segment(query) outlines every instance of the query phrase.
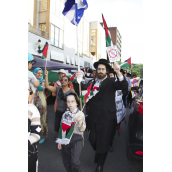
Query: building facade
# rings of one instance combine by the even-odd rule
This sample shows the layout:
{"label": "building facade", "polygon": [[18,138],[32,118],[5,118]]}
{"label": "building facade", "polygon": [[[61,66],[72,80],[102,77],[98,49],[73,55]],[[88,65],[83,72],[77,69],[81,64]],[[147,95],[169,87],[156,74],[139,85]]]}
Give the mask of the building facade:
{"label": "building facade", "polygon": [[[38,57],[42,56],[36,51],[38,50],[37,43],[40,38],[43,47],[47,41],[49,45],[48,55],[47,53],[47,59],[50,60],[75,66],[78,66],[77,48],[76,33],[76,26],[70,23],[70,22],[62,13],[64,8],[64,4],[65,0],[29,0],[29,8],[28,31],[28,52]],[[89,44],[90,32],[90,25],[86,18],[85,19],[84,15],[79,24],[78,29],[79,50],[80,64],[81,67],[90,67],[92,68],[95,57],[91,55],[90,50]],[[33,19],[31,16],[33,13]]]}
{"label": "building facade", "polygon": [[103,29],[98,21],[93,21],[95,22],[90,22],[90,52],[95,58],[94,60],[96,61],[102,58],[106,59],[107,55],[106,54],[106,46],[105,33],[104,29]]}

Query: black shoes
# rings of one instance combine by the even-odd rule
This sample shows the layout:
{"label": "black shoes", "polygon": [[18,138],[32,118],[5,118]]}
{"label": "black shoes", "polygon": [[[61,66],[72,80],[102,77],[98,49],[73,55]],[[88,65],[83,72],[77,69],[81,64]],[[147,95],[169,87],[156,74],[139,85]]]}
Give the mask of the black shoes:
{"label": "black shoes", "polygon": [[103,166],[98,166],[97,164],[96,171],[94,172],[103,172]]}
{"label": "black shoes", "polygon": [[111,146],[109,146],[109,152],[113,152],[113,147]]}

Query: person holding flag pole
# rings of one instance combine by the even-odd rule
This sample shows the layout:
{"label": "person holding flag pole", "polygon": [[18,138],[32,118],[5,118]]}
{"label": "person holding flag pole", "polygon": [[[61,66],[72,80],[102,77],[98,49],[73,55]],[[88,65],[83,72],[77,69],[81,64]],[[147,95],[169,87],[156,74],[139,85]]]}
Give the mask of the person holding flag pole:
{"label": "person holding flag pole", "polygon": [[[128,84],[126,80],[120,72],[120,66],[116,63],[118,62],[114,62],[114,71],[116,72],[117,76],[117,80],[115,83],[115,78],[108,78],[107,75],[108,72],[111,67],[106,59],[98,59],[100,60],[94,63],[94,67],[96,70],[97,74],[97,78],[94,79],[91,83],[89,82],[86,84],[81,83],[81,86],[82,90],[87,90],[84,97],[83,95],[82,98],[82,102],[86,104],[88,101],[89,103],[89,113],[90,121],[89,119],[90,125],[90,132],[89,139],[94,150],[96,152],[95,157],[95,163],[97,164],[96,171],[97,172],[103,172],[103,166],[105,162],[107,156],[112,134],[112,128],[114,124],[114,120],[116,120],[116,116],[113,114],[116,112],[115,99],[115,94],[116,90],[124,90]],[[81,72],[77,70],[76,74],[76,78],[81,77]],[[75,86],[79,83],[73,83],[75,88]],[[116,121],[115,124],[117,123]]]}

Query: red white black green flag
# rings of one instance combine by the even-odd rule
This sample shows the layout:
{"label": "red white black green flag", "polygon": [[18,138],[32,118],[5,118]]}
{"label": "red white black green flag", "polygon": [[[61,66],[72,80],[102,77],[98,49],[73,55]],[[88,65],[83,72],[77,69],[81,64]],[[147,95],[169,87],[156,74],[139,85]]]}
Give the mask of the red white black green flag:
{"label": "red white black green flag", "polygon": [[103,23],[105,31],[106,41],[107,55],[109,59],[106,59],[110,62],[120,61],[118,60],[120,60],[118,54],[117,47],[114,45],[113,45],[110,32],[107,25],[105,20],[103,14],[102,15]]}
{"label": "red white black green flag", "polygon": [[124,61],[120,66],[121,67],[130,67],[131,69],[131,56],[130,58]]}
{"label": "red white black green flag", "polygon": [[49,44],[48,45],[47,43],[42,51],[42,58],[45,59],[47,58],[47,55]]}

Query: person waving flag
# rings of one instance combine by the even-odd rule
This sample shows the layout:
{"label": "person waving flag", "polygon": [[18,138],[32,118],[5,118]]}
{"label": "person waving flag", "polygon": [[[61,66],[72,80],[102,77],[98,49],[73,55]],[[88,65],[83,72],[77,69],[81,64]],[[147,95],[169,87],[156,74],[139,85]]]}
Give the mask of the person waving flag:
{"label": "person waving flag", "polygon": [[85,11],[88,7],[88,4],[86,0],[66,0],[64,9],[62,13],[63,15],[67,17],[72,24],[75,25],[79,24],[80,21],[83,16],[84,12],[84,9]]}

